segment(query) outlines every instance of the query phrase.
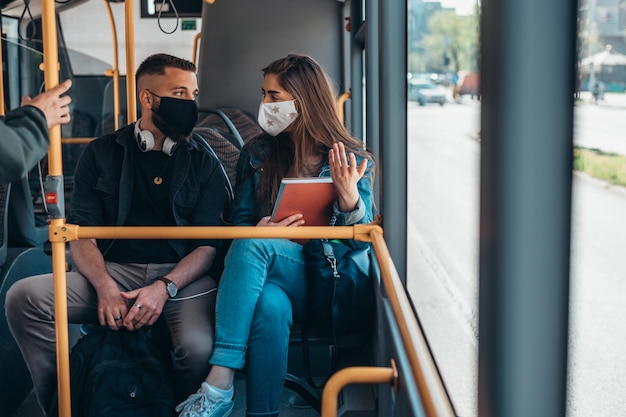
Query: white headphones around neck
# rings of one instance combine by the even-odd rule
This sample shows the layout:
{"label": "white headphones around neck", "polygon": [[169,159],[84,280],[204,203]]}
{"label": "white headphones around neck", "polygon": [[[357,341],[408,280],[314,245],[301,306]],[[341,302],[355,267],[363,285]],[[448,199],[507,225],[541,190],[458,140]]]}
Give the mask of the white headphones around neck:
{"label": "white headphones around neck", "polygon": [[[143,152],[151,151],[154,148],[155,142],[152,132],[145,130],[141,130],[139,127],[141,118],[136,122],[134,132],[138,147]],[[162,151],[165,155],[172,156],[177,146],[177,142],[173,141],[170,137],[166,137],[163,144]]]}

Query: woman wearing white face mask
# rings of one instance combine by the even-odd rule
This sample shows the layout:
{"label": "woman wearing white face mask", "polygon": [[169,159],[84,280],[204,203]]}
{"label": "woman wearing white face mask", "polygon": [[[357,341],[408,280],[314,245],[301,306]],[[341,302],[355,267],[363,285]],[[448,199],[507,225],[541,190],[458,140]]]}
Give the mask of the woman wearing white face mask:
{"label": "woman wearing white face mask", "polygon": [[[269,215],[276,199],[281,180],[285,177],[331,176],[337,192],[331,223],[336,226],[372,222],[372,189],[374,166],[372,155],[363,149],[362,143],[348,133],[337,117],[334,92],[323,69],[311,57],[292,54],[263,68],[262,102],[259,108],[259,122],[266,133],[250,141],[242,150],[237,169],[237,182],[231,220],[236,225],[283,226],[297,227],[305,224],[300,214],[293,215],[277,223],[271,222]],[[290,328],[294,322],[302,322],[305,316],[306,300],[306,276],[301,244],[285,239],[239,239],[233,241],[225,261],[225,267],[219,286],[216,315],[216,332],[213,353],[209,361],[214,366],[198,391],[177,407],[181,417],[221,417],[230,415],[233,405],[233,382],[235,370],[246,367],[247,385],[247,416],[277,416],[286,370]]]}
{"label": "woman wearing white face mask", "polygon": [[[295,103],[295,100],[281,101],[276,102],[272,101],[266,102],[267,98],[265,96],[259,107],[258,119],[259,125],[270,135],[274,137],[286,129],[294,122],[298,115]],[[272,82],[274,82],[275,74],[268,74],[268,76]],[[290,94],[285,92],[285,95]]]}

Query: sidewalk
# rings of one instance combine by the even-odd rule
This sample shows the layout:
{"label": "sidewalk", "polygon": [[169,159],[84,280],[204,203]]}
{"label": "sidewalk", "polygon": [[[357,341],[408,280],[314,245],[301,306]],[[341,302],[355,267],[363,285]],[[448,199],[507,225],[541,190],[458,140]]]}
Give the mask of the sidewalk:
{"label": "sidewalk", "polygon": [[605,93],[604,100],[599,100],[597,105],[591,102],[591,93],[583,92],[580,99],[575,102],[574,111],[574,145],[591,149],[599,149],[605,152],[626,155],[626,138],[623,121],[626,114],[626,94],[614,93]]}
{"label": "sidewalk", "polygon": [[[607,107],[622,108],[626,109],[626,93],[604,93],[604,99],[598,101],[597,106],[602,107]],[[591,93],[587,91],[582,91],[580,94],[580,100],[575,101],[575,105],[593,105]]]}

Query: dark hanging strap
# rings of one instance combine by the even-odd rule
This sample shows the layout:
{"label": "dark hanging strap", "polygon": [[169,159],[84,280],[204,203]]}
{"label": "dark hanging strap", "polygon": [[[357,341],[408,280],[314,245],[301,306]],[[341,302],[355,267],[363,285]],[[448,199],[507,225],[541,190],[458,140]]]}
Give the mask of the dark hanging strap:
{"label": "dark hanging strap", "polygon": [[337,286],[341,277],[337,269],[337,260],[335,256],[332,244],[326,239],[321,240],[324,255],[329,263],[333,271],[334,280],[332,302],[332,330],[333,344],[331,364],[328,374],[321,385],[317,385],[313,380],[312,376],[310,360],[308,336],[308,323],[303,326],[301,334],[302,340],[303,366],[305,370],[305,376],[308,384],[313,387],[319,389],[323,387],[338,367],[339,349],[339,342],[337,334],[337,325],[339,318],[339,308],[336,300]]}

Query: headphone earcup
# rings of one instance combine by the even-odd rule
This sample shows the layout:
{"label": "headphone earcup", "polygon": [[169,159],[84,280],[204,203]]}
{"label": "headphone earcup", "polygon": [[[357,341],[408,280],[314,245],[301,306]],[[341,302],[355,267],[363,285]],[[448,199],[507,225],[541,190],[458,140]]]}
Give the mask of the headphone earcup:
{"label": "headphone earcup", "polygon": [[177,146],[177,142],[173,141],[170,137],[166,137],[163,144],[162,151],[164,153],[169,156],[172,156],[175,151]]}
{"label": "headphone earcup", "polygon": [[153,149],[155,143],[154,138],[151,132],[146,130],[138,132],[136,136],[137,143],[139,148],[142,152],[146,152]]}

